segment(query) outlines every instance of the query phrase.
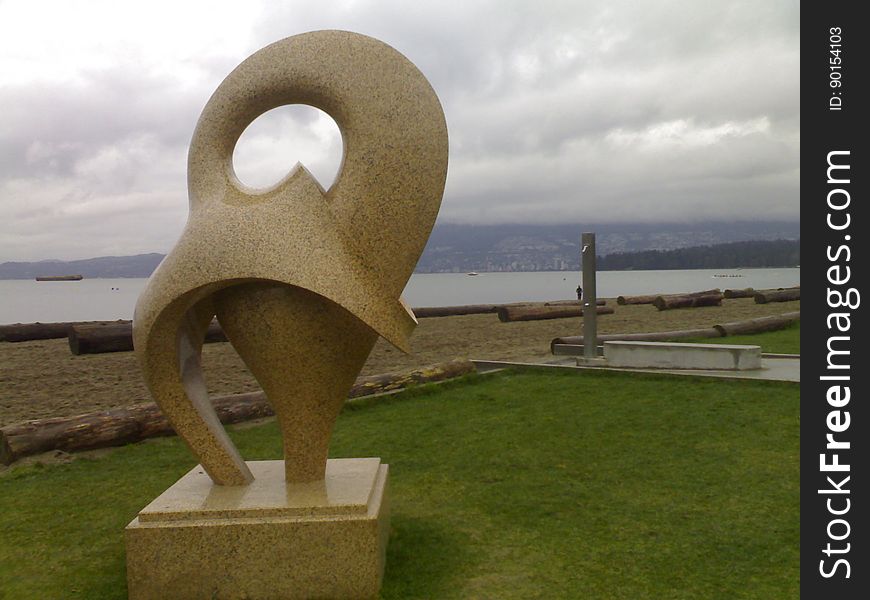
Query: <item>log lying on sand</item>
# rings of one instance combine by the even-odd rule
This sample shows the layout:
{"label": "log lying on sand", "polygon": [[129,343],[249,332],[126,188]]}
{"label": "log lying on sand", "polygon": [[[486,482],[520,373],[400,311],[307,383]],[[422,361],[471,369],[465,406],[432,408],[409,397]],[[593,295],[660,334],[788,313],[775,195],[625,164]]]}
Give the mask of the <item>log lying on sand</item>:
{"label": "log lying on sand", "polygon": [[[420,307],[412,309],[415,315],[418,319],[425,318],[455,316],[477,314],[496,313],[501,307],[516,307],[520,306],[527,307],[572,306],[579,306],[581,301],[575,300],[555,300],[557,301],[539,302],[525,302],[502,304],[490,304],[468,305],[433,307]],[[602,299],[597,299],[597,305],[602,306],[606,305],[606,300]]]}
{"label": "log lying on sand", "polygon": [[800,311],[795,311],[778,315],[756,318],[744,321],[720,324],[713,325],[715,329],[720,332],[722,336],[730,336],[744,334],[758,333],[782,329],[800,320]]}
{"label": "log lying on sand", "polygon": [[20,323],[4,325],[0,325],[0,341],[15,342],[21,342],[35,340],[66,338],[71,327],[85,325],[100,326],[126,324],[131,322],[124,320],[112,321],[75,322],[31,323]]}
{"label": "log lying on sand", "polygon": [[771,302],[782,302],[800,300],[800,288],[790,288],[788,289],[769,291],[760,291],[755,294],[755,303],[759,304],[763,304]]}
{"label": "log lying on sand", "polygon": [[723,295],[719,292],[704,295],[688,296],[658,296],[652,304],[660,311],[681,308],[689,308],[709,306],[721,306]]}
{"label": "log lying on sand", "polygon": [[756,290],[752,288],[747,288],[738,290],[728,289],[724,290],[724,296],[726,299],[737,298],[742,298],[746,297],[753,298],[758,294],[768,294],[780,291],[785,291],[800,290],[800,285],[791,287],[764,289]]}
{"label": "log lying on sand", "polygon": [[[685,338],[704,338],[721,337],[722,334],[714,328],[706,328],[686,330],[655,332],[612,334],[597,335],[597,343],[609,341],[664,341]],[[580,336],[566,336],[553,339],[550,345],[552,354],[554,345],[584,345],[584,336]]]}
{"label": "log lying on sand", "polygon": [[722,293],[718,287],[714,289],[678,294],[674,294],[664,295],[660,294],[631,296],[617,296],[617,303],[620,305],[645,304],[653,304],[658,297],[689,297],[704,296]]}
{"label": "log lying on sand", "polygon": [[[579,306],[503,306],[498,308],[498,317],[501,322],[511,322],[578,317],[583,315],[583,309]],[[610,314],[614,313],[614,308],[603,306],[596,306],[596,314],[601,315]]]}
{"label": "log lying on sand", "polygon": [[456,316],[474,314],[496,313],[498,305],[494,304],[482,304],[480,305],[466,305],[438,307],[421,307],[412,309],[415,315],[418,319],[422,318]]}
{"label": "log lying on sand", "polygon": [[[55,322],[51,323],[20,323],[4,325],[0,325],[0,341],[19,342],[49,339],[68,338],[73,328],[80,330],[91,327],[93,331],[99,332],[101,328],[105,328],[105,333],[112,331],[122,332],[126,331],[132,336],[132,325],[130,320],[118,320],[112,321]],[[206,342],[226,341],[225,336],[216,333],[216,321],[210,329]],[[132,337],[128,344],[132,350]],[[101,350],[94,350],[93,353],[99,353]]]}
{"label": "log lying on sand", "polygon": [[0,326],[0,341],[15,342],[34,340],[50,339],[66,337],[69,329],[74,324],[61,322],[63,323],[21,323],[4,325]]}
{"label": "log lying on sand", "polygon": [[640,295],[636,296],[617,296],[617,304],[622,305],[648,304],[652,304],[657,296],[658,295]]}
{"label": "log lying on sand", "polygon": [[[560,300],[556,301],[543,302],[543,306],[578,306],[582,305],[582,301],[578,300]],[[515,304],[509,304],[503,306],[512,306],[516,305],[535,306],[542,304],[540,303],[519,303]],[[596,306],[605,306],[607,303],[606,299],[599,299],[596,299]]]}
{"label": "log lying on sand", "polygon": [[[132,323],[126,322],[112,325],[74,325],[69,329],[68,340],[71,353],[75,355],[128,351],[133,351]],[[205,343],[223,342],[228,341],[218,322],[214,321],[209,326],[205,339]]]}
{"label": "log lying on sand", "polygon": [[419,384],[437,382],[462,376],[476,371],[474,364],[471,360],[456,360],[448,362],[436,364],[408,371],[360,377],[356,381],[349,394],[350,399],[402,389]]}
{"label": "log lying on sand", "polygon": [[[56,450],[70,452],[123,445],[152,437],[174,435],[174,430],[154,402],[124,408],[120,408],[70,417],[62,417],[33,420],[0,428],[0,463],[7,465],[26,456]],[[471,361],[453,361],[411,371],[358,378],[349,395],[352,398],[401,389],[415,384],[434,382],[461,376],[476,371]],[[268,416],[274,414],[262,391],[213,398],[212,403],[221,422],[227,424]]]}
{"label": "log lying on sand", "polygon": [[70,328],[68,335],[68,341],[71,353],[75,355],[125,351],[133,351],[132,330],[132,324],[126,324],[115,326],[101,326],[75,325]]}

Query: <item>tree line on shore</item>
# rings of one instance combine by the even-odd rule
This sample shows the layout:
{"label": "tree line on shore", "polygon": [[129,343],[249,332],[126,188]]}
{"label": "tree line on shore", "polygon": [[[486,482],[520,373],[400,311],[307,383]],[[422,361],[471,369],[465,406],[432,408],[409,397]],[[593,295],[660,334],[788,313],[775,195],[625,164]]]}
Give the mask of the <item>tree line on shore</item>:
{"label": "tree line on shore", "polygon": [[[607,254],[598,257],[598,270],[730,269],[737,268],[792,267],[800,264],[800,240],[775,240],[771,241],[739,241],[667,250],[649,250]],[[152,253],[132,256],[105,257],[73,261],[12,262],[0,263],[0,279],[28,279],[48,275],[80,274],[85,278],[148,277],[163,258],[162,254]],[[523,268],[521,264],[508,270],[575,270],[580,268],[579,246],[549,254],[542,251],[526,256],[529,261],[542,263],[534,268]],[[478,257],[461,255],[452,257],[449,262],[458,273],[473,270],[488,271],[486,261]],[[555,267],[554,258],[562,257],[561,265]],[[429,272],[426,268],[418,266],[418,272]]]}
{"label": "tree line on shore", "polygon": [[640,270],[716,269],[788,267],[800,266],[800,240],[774,240],[772,241],[746,241],[690,247],[668,250],[650,250],[637,252],[617,253],[597,257],[597,268],[601,271]]}

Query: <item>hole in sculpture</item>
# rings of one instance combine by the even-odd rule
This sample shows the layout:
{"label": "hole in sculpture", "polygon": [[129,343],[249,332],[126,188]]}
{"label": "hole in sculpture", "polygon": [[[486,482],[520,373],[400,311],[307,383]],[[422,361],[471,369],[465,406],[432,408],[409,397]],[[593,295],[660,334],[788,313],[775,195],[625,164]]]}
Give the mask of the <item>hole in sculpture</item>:
{"label": "hole in sculpture", "polygon": [[323,111],[310,106],[297,104],[278,107],[263,114],[248,126],[238,140],[233,156],[233,165],[236,175],[243,184],[251,188],[260,189],[271,187],[285,177],[297,162],[302,163],[325,189],[329,189],[337,176],[342,161],[343,145],[339,128],[333,119]]}

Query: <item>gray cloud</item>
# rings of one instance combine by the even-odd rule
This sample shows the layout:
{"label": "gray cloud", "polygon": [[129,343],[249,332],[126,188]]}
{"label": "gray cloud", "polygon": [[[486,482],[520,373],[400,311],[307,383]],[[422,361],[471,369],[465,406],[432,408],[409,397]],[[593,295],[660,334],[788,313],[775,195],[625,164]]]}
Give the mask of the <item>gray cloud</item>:
{"label": "gray cloud", "polygon": [[[452,138],[450,170],[440,220],[451,222],[635,222],[799,218],[799,2],[577,2],[477,1],[428,3],[372,0],[336,3],[293,2],[252,4],[247,22],[234,17],[239,9],[207,2],[214,12],[208,30],[198,30],[197,10],[187,10],[171,31],[122,32],[136,21],[115,20],[122,31],[69,73],[58,75],[57,56],[37,47],[0,47],[0,68],[6,55],[26,66],[25,75],[0,84],[0,261],[82,257],[168,250],[184,225],[187,209],[185,175],[187,146],[200,109],[224,76],[249,53],[277,39],[317,28],[350,29],[382,39],[408,56],[430,79],[444,106]],[[267,185],[302,160],[325,185],[340,161],[341,142],[335,125],[312,110],[279,109],[261,118],[243,135],[235,160],[241,179],[254,185]],[[79,43],[74,22],[63,40],[72,54]],[[5,13],[14,2],[0,4],[0,23]],[[24,21],[26,27],[38,27],[39,20]]]}

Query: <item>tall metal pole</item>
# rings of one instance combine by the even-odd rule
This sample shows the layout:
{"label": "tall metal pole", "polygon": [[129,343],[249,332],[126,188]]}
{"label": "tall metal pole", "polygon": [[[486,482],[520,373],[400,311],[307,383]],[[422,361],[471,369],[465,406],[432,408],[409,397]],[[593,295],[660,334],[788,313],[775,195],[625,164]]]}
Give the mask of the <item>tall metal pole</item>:
{"label": "tall metal pole", "polygon": [[583,317],[584,358],[597,358],[597,310],[595,233],[583,232],[581,238]]}

